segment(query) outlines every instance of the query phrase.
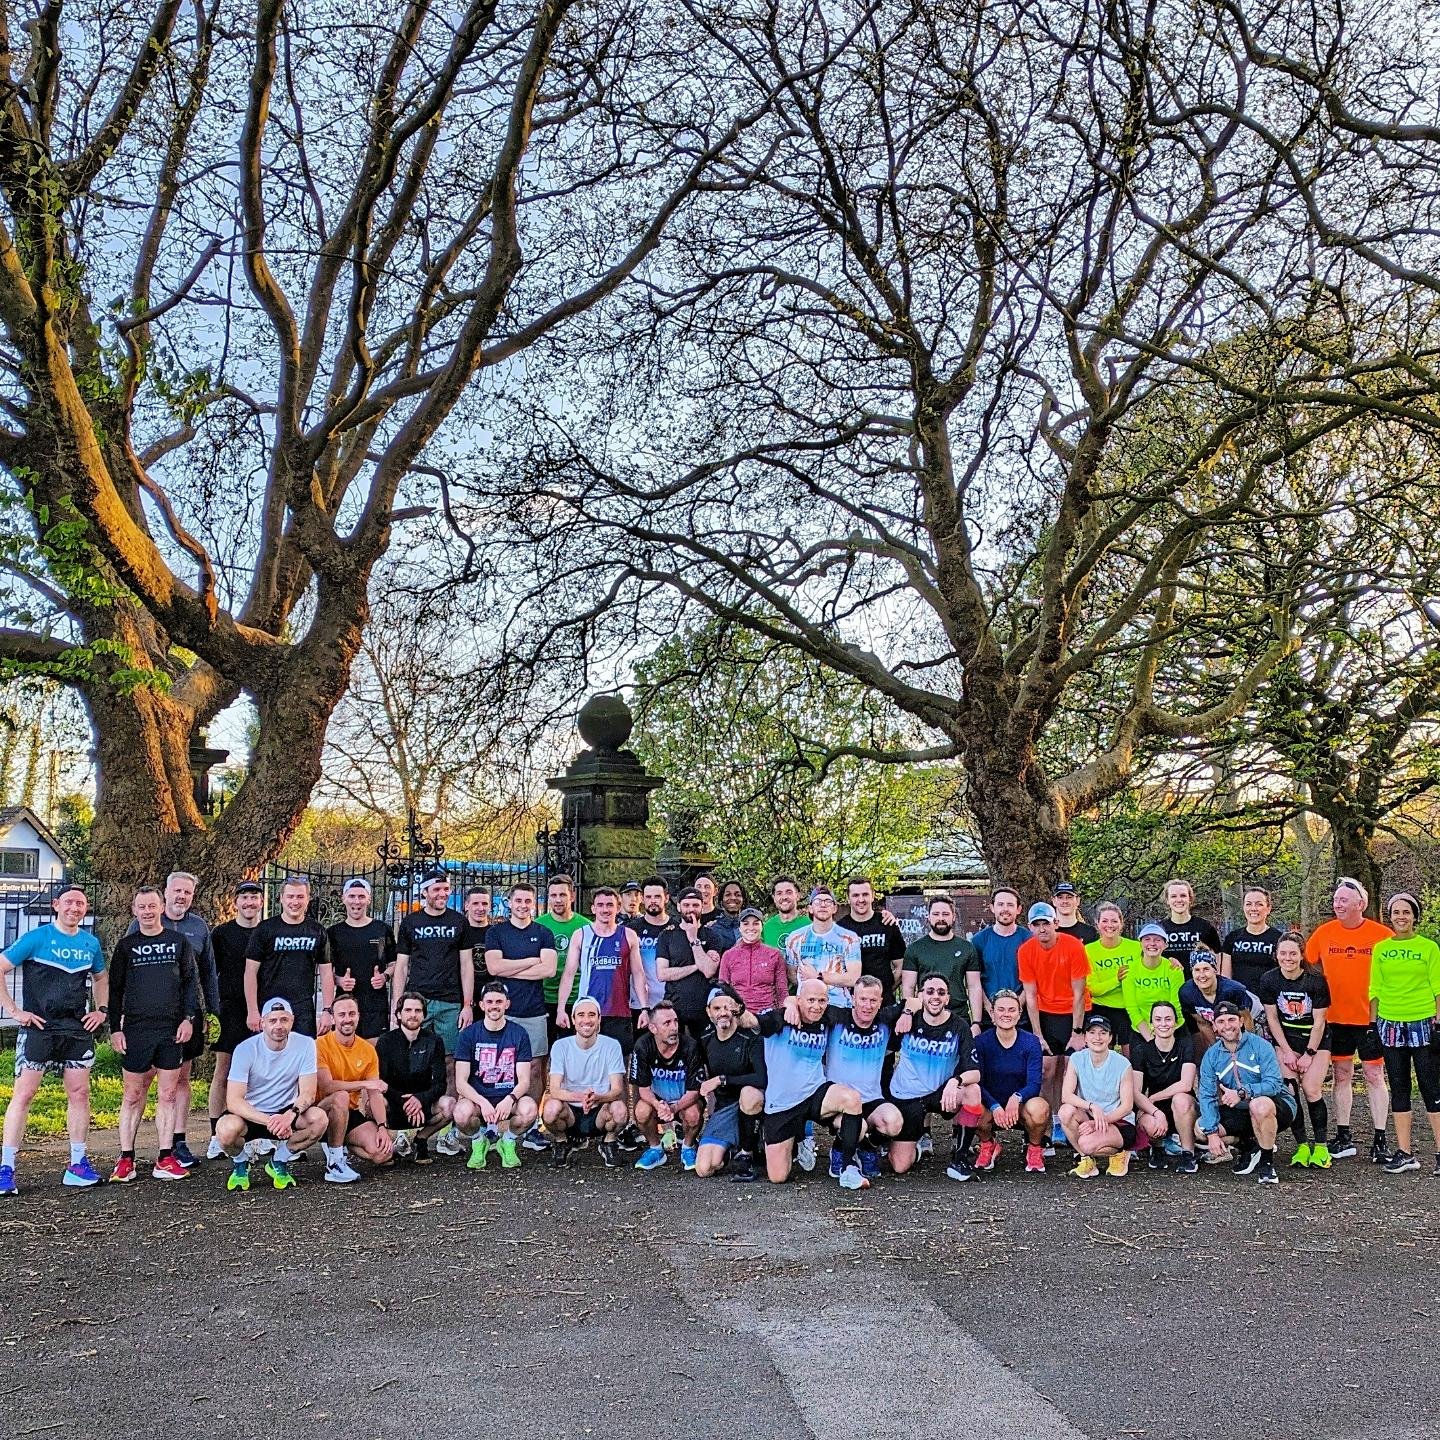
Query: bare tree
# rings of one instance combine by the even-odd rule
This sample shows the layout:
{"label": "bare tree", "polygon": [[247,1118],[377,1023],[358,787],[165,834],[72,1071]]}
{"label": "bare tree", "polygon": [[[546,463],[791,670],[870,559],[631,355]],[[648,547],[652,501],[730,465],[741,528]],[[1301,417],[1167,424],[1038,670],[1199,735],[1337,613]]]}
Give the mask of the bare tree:
{"label": "bare tree", "polygon": [[[11,670],[43,670],[81,688],[95,722],[99,779],[95,865],[119,887],[183,862],[211,892],[278,851],[318,780],[325,729],[364,638],[371,572],[414,505],[446,505],[449,474],[481,441],[486,411],[476,377],[514,385],[517,358],[622,284],[655,252],[668,225],[716,176],[716,161],[753,117],[725,110],[703,78],[712,43],[679,8],[463,0],[458,5],[206,0],[87,0],[77,9],[46,0],[23,30],[0,11],[0,457],[11,486],[8,614],[0,651]],[[244,693],[255,704],[256,738],[245,781],[219,817],[202,815],[193,796],[187,749],[209,720]]]}
{"label": "bare tree", "polygon": [[[544,639],[567,627],[587,653],[670,628],[678,604],[758,631],[872,687],[928,726],[933,743],[863,752],[883,761],[960,757],[987,858],[994,874],[1042,884],[1066,873],[1069,817],[1125,786],[1153,744],[1178,745],[1232,722],[1330,607],[1302,538],[1334,510],[1289,484],[1290,459],[1367,408],[1431,426],[1433,318],[1356,253],[1323,245],[1296,166],[1333,124],[1323,101],[1259,66],[1253,45],[1218,11],[1162,11],[1149,4],[828,5],[801,1],[746,10],[726,23],[735,85],[781,99],[729,161],[744,190],[691,212],[667,272],[592,316],[598,327],[583,379],[534,418],[511,531],[544,539],[550,566],[520,604],[532,629],[537,605],[560,589]],[[1045,739],[1069,694],[1096,695],[1091,744],[1060,761]],[[632,342],[619,363],[600,344],[618,330]],[[1357,183],[1343,199],[1354,212],[1366,195]]]}

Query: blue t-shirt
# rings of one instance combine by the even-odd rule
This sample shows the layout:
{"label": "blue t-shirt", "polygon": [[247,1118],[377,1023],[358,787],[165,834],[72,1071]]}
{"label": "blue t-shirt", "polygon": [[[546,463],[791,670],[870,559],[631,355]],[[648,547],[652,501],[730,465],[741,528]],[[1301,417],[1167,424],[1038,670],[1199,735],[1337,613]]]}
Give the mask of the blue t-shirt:
{"label": "blue t-shirt", "polygon": [[[507,920],[491,924],[486,932],[486,952],[498,951],[506,959],[524,959],[538,957],[543,949],[556,950],[556,938],[549,929],[534,920],[522,928]],[[545,1015],[545,1006],[542,981],[538,979],[520,979],[498,976],[506,986],[510,1001],[509,1015],[516,1018],[529,1018]]]}
{"label": "blue t-shirt", "polygon": [[882,1097],[882,1071],[895,1020],[903,1008],[900,1004],[881,1008],[869,1029],[863,1029],[855,1021],[849,1007],[832,1006],[827,1015],[830,1028],[824,1059],[824,1077],[831,1082],[853,1087],[866,1103]]}
{"label": "blue t-shirt", "polygon": [[1039,1096],[1042,1088],[1043,1068],[1043,1051],[1039,1040],[1029,1031],[1017,1030],[1015,1043],[1007,1049],[1002,1045],[993,1029],[986,1029],[974,1041],[975,1061],[980,1072],[982,1100],[988,1110],[1005,1106],[1012,1096],[1018,1096],[1022,1102]]}
{"label": "blue t-shirt", "polygon": [[1238,1006],[1242,1013],[1252,1013],[1252,996],[1243,984],[1228,977],[1218,976],[1215,1000],[1206,1000],[1193,980],[1186,981],[1180,988],[1178,997],[1185,1020],[1192,1020],[1198,1017],[1208,1022],[1213,1022],[1215,1006],[1225,1000]]}
{"label": "blue t-shirt", "polygon": [[948,1019],[937,1024],[925,1021],[921,1012],[914,1013],[910,1031],[900,1036],[900,1046],[890,1084],[890,1095],[897,1100],[923,1098],[941,1090],[950,1079],[974,1067],[969,1018],[959,1011],[952,1011]]}
{"label": "blue t-shirt", "polygon": [[1008,989],[1021,993],[1018,966],[1018,952],[1020,947],[1032,934],[1026,926],[1019,925],[1011,936],[1001,936],[990,926],[984,927],[972,937],[972,943],[980,956],[982,986],[987,997],[991,999],[998,990]]}
{"label": "blue t-shirt", "polygon": [[759,1030],[763,1038],[768,1081],[765,1093],[765,1112],[771,1114],[783,1112],[809,1099],[826,1081],[824,1065],[830,1029],[825,1019],[797,1026],[787,1025],[782,1009],[772,1009],[759,1016]]}
{"label": "blue t-shirt", "polygon": [[500,1031],[490,1030],[482,1020],[473,1023],[460,1032],[456,1042],[455,1061],[471,1064],[470,1085],[488,1101],[497,1102],[514,1091],[517,1081],[516,1066],[532,1059],[530,1040],[524,1028],[507,1019]]}
{"label": "blue t-shirt", "polygon": [[18,937],[4,952],[5,958],[21,972],[23,1007],[46,1020],[46,1033],[80,1036],[87,1034],[82,1021],[88,1009],[88,987],[90,976],[105,971],[103,948],[93,933],[82,929],[71,937],[51,921]]}

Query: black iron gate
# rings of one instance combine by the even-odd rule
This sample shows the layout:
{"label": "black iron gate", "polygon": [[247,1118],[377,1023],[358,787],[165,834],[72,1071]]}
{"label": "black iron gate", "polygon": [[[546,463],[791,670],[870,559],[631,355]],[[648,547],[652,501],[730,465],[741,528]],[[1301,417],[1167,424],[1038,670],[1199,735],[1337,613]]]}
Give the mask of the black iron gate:
{"label": "black iron gate", "polygon": [[268,914],[278,913],[280,888],[288,877],[304,876],[311,884],[310,916],[328,926],[343,918],[343,887],[352,877],[366,880],[372,888],[372,914],[394,925],[404,913],[421,905],[420,886],[425,873],[442,869],[450,878],[453,905],[458,909],[468,889],[485,888],[492,896],[492,914],[505,915],[509,891],[517,882],[533,885],[543,908],[547,880],[554,874],[570,874],[578,894],[583,882],[583,858],[574,826],[539,830],[534,853],[527,859],[454,858],[448,855],[436,831],[427,837],[413,811],[409,814],[403,840],[389,837],[376,849],[376,859],[366,867],[318,863],[302,866],[268,865],[264,879]]}

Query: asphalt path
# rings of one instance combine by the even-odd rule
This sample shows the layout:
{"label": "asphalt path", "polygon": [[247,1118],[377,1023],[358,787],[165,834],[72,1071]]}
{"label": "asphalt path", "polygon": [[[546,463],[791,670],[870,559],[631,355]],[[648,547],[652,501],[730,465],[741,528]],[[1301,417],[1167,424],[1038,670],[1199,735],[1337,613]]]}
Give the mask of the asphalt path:
{"label": "asphalt path", "polygon": [[1278,1440],[1413,1440],[1440,1432],[1433,1340],[1440,1322],[1440,1182],[1426,1172],[1391,1178],[1360,1158],[1263,1188],[1217,1167],[1192,1178],[1137,1170],[1123,1180],[1023,1176],[1013,1152],[1000,1173],[956,1186],[936,1163],[852,1195],[818,1171],[786,1187],[695,1179],[673,1164],[651,1174],[605,1171],[591,1151],[560,1172],[532,1156],[519,1172],[468,1173],[459,1160],[372,1176],[349,1188],[325,1185],[313,1160],[295,1191],[225,1194],[223,1165],[210,1165],[181,1184],[153,1182],[66,1192],[55,1150],[22,1154],[22,1196],[0,1208],[0,1381],[7,1435],[270,1436],[294,1424],[319,1437],[529,1436],[709,1440],[812,1435],[825,1440],[1262,1435]]}

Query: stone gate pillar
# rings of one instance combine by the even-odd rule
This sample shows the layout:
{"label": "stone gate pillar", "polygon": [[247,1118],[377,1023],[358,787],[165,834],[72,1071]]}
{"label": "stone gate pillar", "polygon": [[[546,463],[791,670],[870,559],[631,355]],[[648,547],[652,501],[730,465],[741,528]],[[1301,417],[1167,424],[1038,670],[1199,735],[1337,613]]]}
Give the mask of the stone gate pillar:
{"label": "stone gate pillar", "polygon": [[562,795],[562,827],[575,832],[583,861],[581,908],[588,911],[594,890],[607,885],[618,890],[627,879],[641,880],[654,870],[658,838],[648,825],[650,792],[662,785],[664,779],[649,774],[633,752],[624,747],[633,730],[633,715],[619,695],[596,695],[587,700],[577,716],[578,731],[586,746],[560,776],[550,779],[549,784]]}

